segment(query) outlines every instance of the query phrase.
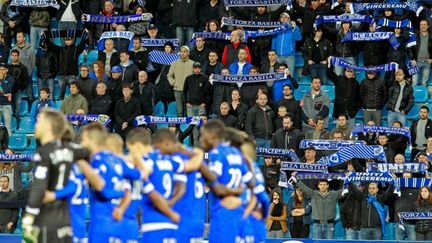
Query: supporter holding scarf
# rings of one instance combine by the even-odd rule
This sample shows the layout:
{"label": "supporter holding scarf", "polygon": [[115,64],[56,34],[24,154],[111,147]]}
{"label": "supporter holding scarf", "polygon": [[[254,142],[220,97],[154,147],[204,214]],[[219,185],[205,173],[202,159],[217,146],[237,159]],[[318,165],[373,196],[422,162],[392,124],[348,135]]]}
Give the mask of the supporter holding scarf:
{"label": "supporter holding scarf", "polygon": [[[417,212],[432,212],[432,193],[430,187],[424,186],[420,188],[419,194],[416,203],[415,201],[414,211]],[[432,219],[424,219],[420,220],[416,220],[416,224],[415,228],[416,234],[416,240],[419,241],[431,241],[432,239]]]}

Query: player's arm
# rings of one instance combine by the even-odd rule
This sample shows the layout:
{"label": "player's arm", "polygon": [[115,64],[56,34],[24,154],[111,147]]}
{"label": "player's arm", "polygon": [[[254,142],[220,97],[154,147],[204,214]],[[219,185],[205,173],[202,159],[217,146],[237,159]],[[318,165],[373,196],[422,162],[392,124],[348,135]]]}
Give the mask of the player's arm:
{"label": "player's arm", "polygon": [[189,172],[194,171],[199,169],[203,161],[204,155],[204,151],[200,149],[196,148],[194,148],[193,151],[194,152],[190,154],[191,159],[187,161],[184,162],[184,172]]}
{"label": "player's arm", "polygon": [[245,183],[248,187],[250,189],[253,191],[255,185],[254,166],[253,165],[254,162],[250,159],[246,157],[245,160],[247,166],[242,166],[242,174],[243,172],[242,179],[243,183]]}
{"label": "player's arm", "polygon": [[63,199],[68,198],[73,196],[77,188],[77,184],[71,179],[69,179],[69,180],[65,187],[60,190],[52,191],[46,191],[43,199],[43,203],[46,204],[54,201],[58,199]]}
{"label": "player's arm", "polygon": [[202,164],[199,169],[199,171],[202,175],[203,177],[208,183],[211,189],[216,195],[220,197],[231,196],[238,196],[242,194],[243,190],[243,188],[238,188],[232,189],[228,188],[222,184],[218,183],[216,175],[204,164]]}
{"label": "player's arm", "polygon": [[116,221],[120,221],[123,217],[124,213],[127,209],[130,204],[131,200],[131,192],[128,190],[126,190],[123,197],[122,198],[120,203],[119,206],[116,207],[113,212],[113,217]]}
{"label": "player's arm", "polygon": [[243,218],[245,218],[249,217],[249,216],[256,206],[257,202],[257,200],[256,196],[252,193],[251,198],[248,203],[245,209],[243,214]]}
{"label": "player's arm", "polygon": [[175,180],[173,195],[169,201],[168,204],[172,207],[177,201],[181,199],[186,192],[186,187],[187,179],[186,175],[182,174],[175,174],[174,177],[174,182]]}
{"label": "player's arm", "polygon": [[157,192],[152,184],[148,182],[146,183],[145,181],[143,192],[148,195],[149,198],[152,202],[155,207],[162,213],[171,219],[173,222],[178,223],[180,219],[180,216],[176,212],[171,209],[168,203],[164,197],[158,192]]}
{"label": "player's arm", "polygon": [[87,180],[89,184],[93,188],[97,191],[102,191],[105,186],[105,181],[90,165],[87,161],[83,160],[78,160],[77,163],[82,173],[83,173]]}

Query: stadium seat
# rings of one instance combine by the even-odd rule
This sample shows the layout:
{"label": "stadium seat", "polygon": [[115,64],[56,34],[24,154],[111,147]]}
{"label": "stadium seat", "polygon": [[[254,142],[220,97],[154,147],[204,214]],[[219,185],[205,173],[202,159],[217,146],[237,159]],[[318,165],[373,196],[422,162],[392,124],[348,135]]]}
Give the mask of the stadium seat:
{"label": "stadium seat", "polygon": [[30,134],[34,133],[34,125],[30,117],[22,117],[20,120],[19,124],[19,128],[16,132],[16,133],[25,134]]}
{"label": "stadium seat", "polygon": [[418,119],[419,113],[419,109],[420,111],[418,104],[414,104],[411,110],[410,110],[406,116],[407,120],[414,120]]}
{"label": "stadium seat", "polygon": [[53,93],[53,96],[54,100],[59,100],[60,92],[58,81],[59,80],[55,81]]}
{"label": "stadium seat", "polygon": [[14,132],[17,128],[17,122],[16,118],[12,116],[11,123],[12,132],[13,130]]}
{"label": "stadium seat", "polygon": [[310,91],[310,86],[308,85],[299,85],[299,87],[298,88],[294,90],[294,96],[296,100],[301,100],[303,98],[304,94]]}
{"label": "stadium seat", "polygon": [[414,95],[414,99],[416,103],[425,103],[427,101],[428,97],[428,91],[426,87],[424,86],[413,86]]}
{"label": "stadium seat", "polygon": [[187,146],[191,146],[191,141],[190,136],[189,136],[185,138],[183,142],[183,144]]}
{"label": "stadium seat", "polygon": [[32,89],[34,98],[37,99],[39,98],[39,93],[38,84],[36,83],[32,83]]}
{"label": "stadium seat", "polygon": [[432,103],[428,103],[428,105],[426,106],[428,106],[430,111],[429,114],[429,118],[432,119]]}
{"label": "stadium seat", "polygon": [[176,102],[172,102],[168,104],[168,108],[166,113],[165,116],[168,117],[176,117],[177,115],[177,111]]}
{"label": "stadium seat", "polygon": [[96,61],[97,59],[98,61],[98,51],[96,50],[90,50],[92,51],[88,52],[88,58],[87,56],[88,62],[92,63]]}
{"label": "stadium seat", "polygon": [[159,102],[155,105],[154,110],[153,112],[155,116],[163,116],[165,114],[164,105],[162,102]]}
{"label": "stadium seat", "polygon": [[28,148],[30,150],[36,150],[36,146],[37,147],[35,136],[34,138],[34,135],[30,141],[30,144]]}
{"label": "stadium seat", "polygon": [[60,110],[62,104],[62,100],[59,100],[54,103],[55,105],[55,109],[56,109]]}
{"label": "stadium seat", "polygon": [[335,95],[335,90],[334,86],[330,85],[321,85],[321,90],[326,93],[329,97],[331,101],[334,101]]}
{"label": "stadium seat", "polygon": [[58,46],[62,46],[62,43],[61,38],[54,38],[53,43]]}
{"label": "stadium seat", "polygon": [[27,148],[27,138],[25,134],[12,134],[9,138],[9,148],[13,150],[16,150],[21,151]]}
{"label": "stadium seat", "polygon": [[356,119],[363,120],[363,109],[359,109],[359,110],[356,115]]}
{"label": "stadium seat", "polygon": [[304,59],[302,55],[296,55],[295,60],[295,68],[303,68],[304,64]]}
{"label": "stadium seat", "polygon": [[310,85],[310,77],[308,76],[303,75],[299,78],[301,79],[298,79],[298,83],[301,85]]}
{"label": "stadium seat", "polygon": [[180,126],[180,130],[183,131],[185,131],[189,126],[189,124],[181,124]]}
{"label": "stadium seat", "polygon": [[19,113],[20,117],[21,117],[29,115],[29,106],[28,101],[24,100],[21,100],[20,107],[20,115]]}
{"label": "stadium seat", "polygon": [[159,128],[168,128],[168,124],[157,124],[156,127]]}
{"label": "stadium seat", "polygon": [[334,110],[334,104],[335,103],[331,102],[329,108],[329,120],[332,119]]}

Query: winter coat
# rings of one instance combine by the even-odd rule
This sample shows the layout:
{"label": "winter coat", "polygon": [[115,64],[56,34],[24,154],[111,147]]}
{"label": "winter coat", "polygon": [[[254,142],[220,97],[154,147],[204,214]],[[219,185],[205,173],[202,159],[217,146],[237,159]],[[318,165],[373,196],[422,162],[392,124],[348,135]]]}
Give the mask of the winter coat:
{"label": "winter coat", "polygon": [[89,103],[89,114],[103,114],[107,115],[112,116],[113,111],[112,108],[112,101],[111,97],[106,94],[102,95],[98,95],[92,99]]}
{"label": "winter coat", "polygon": [[387,100],[388,96],[388,92],[384,81],[376,77],[372,79],[365,78],[362,82],[360,86],[360,95],[363,109],[373,109],[382,110]]}
{"label": "winter coat", "polygon": [[196,0],[176,0],[172,2],[173,10],[173,24],[177,27],[193,27],[197,24],[198,18],[198,1]]}
{"label": "winter coat", "polygon": [[360,86],[358,82],[355,78],[356,77],[348,79],[345,75],[337,76],[331,68],[328,72],[328,77],[332,80],[335,85],[335,99],[334,104],[333,118],[337,118],[341,114],[348,114],[350,118],[355,118],[356,115],[361,105],[360,96]]}
{"label": "winter coat", "polygon": [[57,56],[54,52],[50,51],[47,51],[46,53],[42,55],[38,55],[36,58],[37,76],[38,78],[47,79],[51,79],[56,77],[58,72],[58,60]]}
{"label": "winter coat", "polygon": [[188,103],[192,105],[196,105],[207,104],[211,102],[212,87],[211,86],[206,75],[199,73],[201,74],[194,74],[190,75],[186,78],[183,90],[184,97],[185,103]]}
{"label": "winter coat", "polygon": [[79,84],[80,90],[80,94],[81,94],[86,98],[87,102],[89,102],[97,95],[96,92],[96,87],[98,83],[97,81],[88,77],[84,78],[83,78],[80,76],[77,80]]}
{"label": "winter coat", "polygon": [[302,49],[304,60],[303,74],[308,75],[309,73],[309,66],[308,61],[312,59],[312,53],[313,47],[314,45],[318,45],[318,46],[322,60],[320,61],[327,61],[327,59],[333,52],[333,46],[331,42],[329,40],[325,39],[320,39],[317,43],[313,38],[309,38],[304,44],[302,48]]}
{"label": "winter coat", "polygon": [[142,47],[141,48],[137,50],[133,50],[133,48],[130,52],[130,60],[132,60],[134,64],[138,66],[139,71],[146,71],[146,69],[148,65],[148,54],[147,49],[146,49]]}
{"label": "winter coat", "polygon": [[[131,97],[129,101],[125,102],[124,98],[117,101],[114,114],[115,114],[115,123],[114,127],[115,131],[123,137],[125,137],[129,131],[133,129],[134,127],[133,123],[135,118],[136,117],[140,115],[141,113],[140,105],[138,100],[132,97]],[[128,124],[127,128],[123,129],[122,128],[122,124],[125,122],[129,123]]]}
{"label": "winter coat", "polygon": [[289,56],[294,56],[296,51],[296,42],[302,40],[302,35],[299,27],[294,28],[296,29],[288,29],[278,33],[278,34],[274,35],[272,41],[272,49],[276,50],[278,56],[286,57]]}
{"label": "winter coat", "polygon": [[274,130],[273,125],[273,121],[275,117],[274,113],[268,105],[263,109],[257,105],[248,110],[245,126],[245,130],[248,134],[250,136],[254,138],[266,139],[270,140],[273,134]]}
{"label": "winter coat", "polygon": [[78,68],[78,61],[79,55],[83,52],[85,48],[85,44],[86,40],[82,40],[78,45],[64,46],[58,46],[51,42],[52,41],[47,41],[48,50],[52,51],[58,55],[58,74],[62,76],[76,76]]}
{"label": "winter coat", "polygon": [[121,74],[120,79],[123,81],[121,82],[131,83],[137,79],[138,77],[139,70],[137,65],[135,65],[132,61],[128,60],[130,61],[125,65],[121,63],[120,64],[121,69]]}
{"label": "winter coat", "polygon": [[[112,68],[112,67],[120,64],[119,52],[118,54],[118,52],[114,50],[111,56],[110,63],[110,68]],[[106,58],[106,52],[105,50],[103,51],[99,51],[98,54],[98,60],[101,61],[105,66]]]}
{"label": "winter coat", "polygon": [[314,119],[318,116],[320,116],[324,118],[324,127],[328,127],[330,101],[330,99],[327,94],[326,94],[322,91],[321,91],[317,94],[316,94],[314,99],[312,99],[312,95],[311,92],[306,93],[303,98],[301,102],[302,110],[302,117],[303,125],[307,125],[308,127],[307,123],[308,119]]}
{"label": "winter coat", "polygon": [[[16,33],[25,30],[23,29],[23,25],[26,21],[27,22],[25,13],[24,12],[21,8],[14,6],[10,6],[11,0],[7,1],[4,1],[1,7],[0,14],[0,18],[3,22],[3,31],[4,37],[14,38],[16,37]],[[10,21],[14,21],[16,22],[15,27],[11,28],[8,23]]]}
{"label": "winter coat", "polygon": [[[424,220],[416,220],[416,222],[415,231],[420,233],[424,234],[432,232],[432,220],[430,219],[426,219]],[[428,201],[423,200],[422,199],[420,203],[416,202],[415,203],[415,211],[418,212],[432,212],[432,205],[427,202]]]}
{"label": "winter coat", "polygon": [[285,100],[285,98],[281,100],[280,100],[276,107],[278,108],[278,107],[282,106],[286,107],[287,111],[291,116],[294,124],[294,127],[298,129],[301,129],[301,111],[300,102],[296,100],[294,96],[291,97]]}
{"label": "winter coat", "polygon": [[9,68],[8,74],[9,74],[13,77],[15,82],[14,83],[13,93],[17,92],[17,91],[26,89],[30,82],[29,74],[26,67],[21,63],[17,64],[19,65],[10,65]]}
{"label": "winter coat", "polygon": [[[408,114],[409,110],[410,111],[414,104],[413,88],[409,82],[405,81],[406,83],[402,92],[403,92],[402,98],[399,109],[405,113],[403,114]],[[399,83],[395,81],[393,85],[390,87],[389,92],[389,99],[387,103],[387,109],[391,111],[394,111],[401,87]]]}
{"label": "winter coat", "polygon": [[140,93],[140,85],[138,82],[134,83],[133,90],[133,97],[139,101],[141,109],[141,114],[146,115],[152,115],[153,113],[153,109],[157,102],[159,98],[159,97],[156,85],[152,84],[148,80],[143,86]]}
{"label": "winter coat", "polygon": [[65,114],[76,114],[78,109],[83,109],[85,113],[88,113],[88,103],[85,97],[80,94],[76,94],[78,95],[70,95],[64,98],[60,110]]}
{"label": "winter coat", "polygon": [[14,85],[15,81],[14,79],[11,75],[7,75],[7,76],[4,80],[0,80],[0,84],[2,88],[2,91],[0,91],[0,105],[11,105],[11,101],[13,100],[9,100],[8,97],[4,96],[6,94],[12,94],[13,87],[16,85]]}
{"label": "winter coat", "polygon": [[304,137],[301,131],[293,127],[289,129],[280,128],[273,134],[270,147],[272,148],[285,149],[291,149],[298,152],[298,148],[300,143],[304,138]]}

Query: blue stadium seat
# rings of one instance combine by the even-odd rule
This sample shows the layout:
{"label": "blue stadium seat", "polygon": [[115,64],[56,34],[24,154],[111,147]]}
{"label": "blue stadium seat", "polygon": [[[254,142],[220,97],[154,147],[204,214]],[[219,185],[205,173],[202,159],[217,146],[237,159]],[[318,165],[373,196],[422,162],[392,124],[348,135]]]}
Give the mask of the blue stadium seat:
{"label": "blue stadium seat", "polygon": [[176,102],[172,102],[168,104],[168,108],[166,113],[165,116],[170,117],[176,117],[177,115],[177,111]]}
{"label": "blue stadium seat", "polygon": [[21,119],[20,117],[19,128],[16,132],[16,133],[25,134],[30,134],[34,133],[34,125],[30,117],[22,117]]}
{"label": "blue stadium seat", "polygon": [[60,110],[62,104],[62,100],[59,100],[54,103],[55,105],[55,109],[56,109]]}
{"label": "blue stadium seat", "polygon": [[92,51],[88,52],[88,61],[91,63],[96,62],[94,61],[98,60],[98,50],[90,50]]}
{"label": "blue stadium seat", "polygon": [[310,77],[305,75],[303,75],[299,78],[301,79],[298,79],[298,83],[301,84],[306,85],[310,85]]}
{"label": "blue stadium seat", "polygon": [[189,126],[189,124],[181,124],[180,126],[180,130],[183,131],[185,131]]}
{"label": "blue stadium seat", "polygon": [[335,90],[334,86],[330,85],[321,85],[321,90],[326,93],[329,97],[331,101],[333,101],[335,97]]}
{"label": "blue stadium seat", "polygon": [[365,79],[366,75],[364,71],[357,71],[359,72],[355,72],[355,77],[358,82],[361,83],[362,80]]}
{"label": "blue stadium seat", "polygon": [[21,100],[20,107],[20,117],[27,116],[29,113],[29,106],[28,101],[24,100]]}
{"label": "blue stadium seat", "polygon": [[17,121],[15,117],[13,116],[12,115],[11,125],[12,131],[15,131],[17,128]]}
{"label": "blue stadium seat", "polygon": [[425,103],[427,101],[428,97],[428,91],[426,87],[424,86],[413,86],[414,95],[414,99],[416,103]]}
{"label": "blue stadium seat", "polygon": [[36,142],[36,140],[34,136],[33,136],[31,140],[30,139],[30,144],[28,148],[30,150],[36,150],[36,145],[37,147]]}
{"label": "blue stadium seat", "polygon": [[302,55],[297,56],[296,54],[295,61],[295,68],[303,68],[304,64],[304,59]]}
{"label": "blue stadium seat", "polygon": [[155,106],[154,108],[154,112],[153,112],[155,116],[163,116],[165,114],[164,105],[162,102],[158,102]]}
{"label": "blue stadium seat", "polygon": [[39,97],[39,93],[38,84],[36,83],[32,83],[32,87],[33,95],[37,100]]}
{"label": "blue stadium seat", "polygon": [[359,109],[359,110],[356,115],[356,119],[363,120],[363,109]]}
{"label": "blue stadium seat", "polygon": [[430,111],[429,114],[429,118],[432,119],[432,103],[428,103],[428,105],[426,106],[428,106]]}
{"label": "blue stadium seat", "polygon": [[60,95],[59,85],[58,82],[55,82],[54,87],[53,96],[54,100],[58,100]]}
{"label": "blue stadium seat", "polygon": [[190,136],[189,136],[185,138],[183,142],[183,144],[187,146],[191,146]]}
{"label": "blue stadium seat", "polygon": [[157,128],[168,128],[168,124],[157,124],[157,126],[156,124]]}
{"label": "blue stadium seat", "polygon": [[298,88],[294,90],[294,96],[296,100],[301,100],[303,98],[304,94],[310,91],[310,85],[299,85],[299,87]]}
{"label": "blue stadium seat", "polygon": [[388,112],[388,110],[384,107],[382,114],[382,119],[383,119],[387,120]]}
{"label": "blue stadium seat", "polygon": [[410,110],[406,116],[407,120],[414,120],[418,119],[419,113],[419,109],[420,111],[418,104],[414,104],[411,110]]}
{"label": "blue stadium seat", "polygon": [[62,43],[61,38],[54,38],[53,43],[58,46],[62,46]]}
{"label": "blue stadium seat", "polygon": [[25,134],[12,134],[9,138],[9,148],[13,149],[11,150],[16,150],[20,151],[25,149],[27,146],[27,139]]}

